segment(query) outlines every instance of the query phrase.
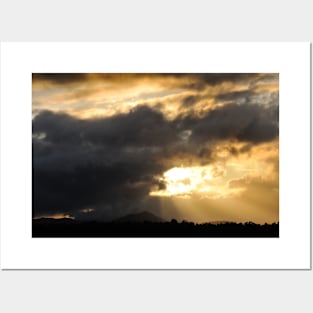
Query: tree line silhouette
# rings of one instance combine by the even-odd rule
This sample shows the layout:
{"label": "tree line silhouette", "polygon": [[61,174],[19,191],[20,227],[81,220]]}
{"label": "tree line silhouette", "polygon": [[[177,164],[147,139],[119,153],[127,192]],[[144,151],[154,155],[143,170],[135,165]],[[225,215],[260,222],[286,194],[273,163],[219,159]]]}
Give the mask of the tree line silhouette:
{"label": "tree line silhouette", "polygon": [[139,222],[120,222],[116,221],[110,222],[80,222],[69,219],[62,219],[58,220],[52,219],[34,219],[32,226],[32,236],[35,237],[125,237],[133,237],[137,238],[144,237],[152,238],[179,237],[183,238],[196,237],[279,237],[279,223],[265,224],[256,224],[252,222],[238,223],[233,222],[211,223],[205,223],[199,224],[186,221],[179,222],[174,219],[168,222],[153,222],[149,221]]}

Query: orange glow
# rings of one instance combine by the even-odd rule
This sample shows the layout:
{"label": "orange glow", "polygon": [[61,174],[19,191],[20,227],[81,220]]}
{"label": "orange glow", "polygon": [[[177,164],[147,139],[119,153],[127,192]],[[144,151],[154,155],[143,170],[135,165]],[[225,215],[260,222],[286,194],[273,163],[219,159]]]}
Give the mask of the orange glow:
{"label": "orange glow", "polygon": [[76,218],[68,214],[54,214],[52,215],[48,215],[38,216],[33,219],[49,218],[56,219],[61,219],[65,218],[70,219],[74,219]]}

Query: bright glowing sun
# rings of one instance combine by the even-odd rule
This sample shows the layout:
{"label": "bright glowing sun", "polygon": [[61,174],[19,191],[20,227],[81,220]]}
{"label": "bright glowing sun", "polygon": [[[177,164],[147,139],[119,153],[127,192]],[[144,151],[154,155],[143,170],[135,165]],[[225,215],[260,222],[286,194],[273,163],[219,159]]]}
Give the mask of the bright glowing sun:
{"label": "bright glowing sun", "polygon": [[164,176],[168,179],[173,181],[177,181],[186,179],[186,178],[190,177],[191,172],[191,168],[181,168],[175,167],[171,169],[164,173]]}
{"label": "bright glowing sun", "polygon": [[164,189],[151,191],[150,194],[152,196],[174,196],[189,197],[191,193],[195,191],[200,192],[210,191],[209,181],[213,180],[212,179],[211,169],[208,167],[174,167],[163,174],[163,177],[159,180],[164,183],[165,187]]}

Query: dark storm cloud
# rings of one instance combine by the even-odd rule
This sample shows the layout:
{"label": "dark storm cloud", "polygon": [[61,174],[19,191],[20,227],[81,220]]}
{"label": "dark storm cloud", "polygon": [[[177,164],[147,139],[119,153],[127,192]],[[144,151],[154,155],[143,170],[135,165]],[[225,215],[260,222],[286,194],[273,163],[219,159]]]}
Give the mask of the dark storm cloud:
{"label": "dark storm cloud", "polygon": [[192,134],[190,138],[191,142],[199,143],[215,140],[236,139],[240,141],[245,141],[254,143],[258,143],[273,140],[278,136],[278,107],[274,107],[264,108],[263,106],[246,104],[245,105],[231,104],[210,111],[202,118],[198,119],[192,117],[188,117],[180,121],[179,126],[185,128],[192,129]]}
{"label": "dark storm cloud", "polygon": [[[113,82],[115,81],[120,83],[120,82],[138,79],[138,78],[148,76],[150,76],[146,74],[126,73],[118,74],[120,73],[33,73],[32,75],[33,83],[46,82],[56,84],[68,84],[80,82],[93,81],[106,81]],[[158,75],[160,74],[155,74]]]}
{"label": "dark storm cloud", "polygon": [[196,76],[200,75],[199,76],[200,80],[210,85],[214,85],[225,82],[234,82],[232,83],[248,82],[251,84],[255,83],[254,82],[263,80],[266,78],[272,78],[276,76],[276,74],[270,74],[272,73],[267,74],[253,73],[211,73],[205,74],[207,73],[203,74],[193,74]]}
{"label": "dark storm cloud", "polygon": [[171,124],[164,118],[163,114],[145,106],[141,106],[125,114],[117,115],[107,119],[93,120],[88,120],[89,126],[87,131],[85,134],[85,138],[89,141],[100,144],[105,144],[123,146],[142,146],[146,147],[155,146],[164,146],[176,140],[177,136],[175,130]]}
{"label": "dark storm cloud", "polygon": [[87,207],[107,207],[112,210],[117,210],[121,206],[126,210],[134,205],[133,203],[147,195],[152,185],[156,183],[154,176],[162,173],[166,169],[158,161],[161,147],[165,147],[177,139],[172,125],[163,118],[162,114],[146,107],[140,107],[127,114],[123,114],[107,118],[92,120],[80,120],[65,114],[57,114],[46,111],[39,114],[33,121],[33,146],[34,188],[35,192],[34,207],[36,214],[50,214],[60,212],[74,213]]}
{"label": "dark storm cloud", "polygon": [[65,114],[59,114],[48,111],[41,112],[33,120],[33,165],[34,211],[36,215],[47,215],[57,213],[67,213],[81,218],[83,209],[90,208],[96,209],[90,215],[100,218],[108,219],[125,214],[136,209],[147,195],[153,186],[160,189],[165,188],[154,178],[174,166],[168,159],[195,159],[200,163],[211,159],[212,150],[206,145],[213,140],[235,139],[252,144],[272,140],[277,136],[278,131],[277,108],[265,108],[261,106],[241,105],[231,104],[209,112],[201,118],[185,117],[170,121],[165,118],[162,113],[145,106],[140,106],[126,114],[120,114],[110,117],[94,119],[78,119]]}
{"label": "dark storm cloud", "polygon": [[80,143],[115,146],[142,146],[146,147],[153,146],[163,146],[176,140],[177,136],[174,126],[165,119],[162,113],[145,106],[140,106],[125,114],[121,114],[106,118],[81,120],[73,118],[69,115],[60,113],[56,114],[49,111],[45,111],[35,118],[33,125],[33,133],[39,133],[44,132],[46,135],[46,140],[50,142],[57,142],[61,141],[65,143]]}
{"label": "dark storm cloud", "polygon": [[278,78],[278,74],[272,73],[263,74],[255,73],[205,73],[201,74],[197,73],[195,74],[189,73],[191,74],[168,74],[174,76],[179,79],[181,86],[187,88],[198,90],[204,90],[208,86],[215,86],[219,84],[225,83],[242,84],[253,85],[260,82],[264,81],[277,80]]}
{"label": "dark storm cloud", "polygon": [[80,82],[88,78],[88,74],[80,73],[33,73],[32,76],[33,83],[35,83],[41,81],[45,81],[47,82],[61,84],[65,84],[75,82]]}

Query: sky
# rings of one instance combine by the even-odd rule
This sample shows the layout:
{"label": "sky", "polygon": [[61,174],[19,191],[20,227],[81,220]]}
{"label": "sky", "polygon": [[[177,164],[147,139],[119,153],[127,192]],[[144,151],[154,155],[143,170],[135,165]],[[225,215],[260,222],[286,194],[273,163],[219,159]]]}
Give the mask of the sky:
{"label": "sky", "polygon": [[279,75],[275,73],[194,73],[143,74],[57,73],[34,73],[32,79],[33,207],[33,217],[72,218],[78,220],[110,221],[125,215],[148,211],[166,220],[176,219],[199,223],[224,221],[241,222],[270,223],[279,221]]}

